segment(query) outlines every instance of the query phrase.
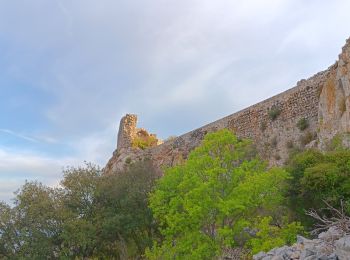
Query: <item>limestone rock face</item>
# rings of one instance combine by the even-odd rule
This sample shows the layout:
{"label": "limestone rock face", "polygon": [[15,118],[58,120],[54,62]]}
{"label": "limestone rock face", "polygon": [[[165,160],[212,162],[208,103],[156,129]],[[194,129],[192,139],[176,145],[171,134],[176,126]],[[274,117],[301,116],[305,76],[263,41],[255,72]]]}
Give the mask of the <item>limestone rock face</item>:
{"label": "limestone rock face", "polygon": [[350,133],[350,39],[348,39],[345,46],[343,47],[342,52],[339,56],[339,60],[330,69],[330,73],[328,78],[322,89],[319,105],[319,125],[320,131],[319,136],[321,148],[324,148],[328,141],[338,134],[345,134]]}
{"label": "limestone rock face", "polygon": [[342,260],[350,260],[350,236],[348,235],[336,241],[335,246],[336,247],[335,252],[339,259]]}

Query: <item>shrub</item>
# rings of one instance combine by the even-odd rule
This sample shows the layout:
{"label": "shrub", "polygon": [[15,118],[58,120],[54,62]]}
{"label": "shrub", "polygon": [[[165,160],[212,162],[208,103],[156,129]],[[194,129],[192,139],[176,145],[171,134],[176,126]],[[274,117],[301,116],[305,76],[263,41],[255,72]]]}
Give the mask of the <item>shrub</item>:
{"label": "shrub", "polygon": [[350,133],[344,133],[342,134],[337,134],[327,143],[326,150],[329,151],[340,151],[348,149],[344,146],[344,142],[348,144],[349,142]]}
{"label": "shrub", "polygon": [[273,248],[279,247],[285,245],[290,245],[296,242],[296,236],[304,233],[304,229],[300,222],[285,223],[276,225],[277,224],[273,225],[273,221],[272,217],[262,217],[258,222],[254,228],[257,230],[256,236],[249,241],[248,246],[252,249],[252,253],[255,254],[261,251],[265,251],[266,252]]}
{"label": "shrub", "polygon": [[133,160],[129,157],[128,156],[125,160],[126,165],[127,164],[130,164],[132,161]]}
{"label": "shrub", "polygon": [[268,110],[268,113],[269,117],[272,121],[276,120],[279,115],[280,115],[281,111],[281,109],[280,108],[276,106],[272,106],[272,108]]}
{"label": "shrub", "polygon": [[290,180],[289,191],[291,202],[291,206],[299,216],[302,219],[307,223],[311,219],[305,219],[304,215],[304,211],[313,208],[322,208],[324,205],[324,201],[338,207],[341,200],[346,204],[350,202],[350,150],[333,151],[324,153],[314,150],[308,150],[304,152],[296,154],[290,161],[287,167],[287,171],[292,175],[293,179]]}
{"label": "shrub", "polygon": [[158,142],[157,138],[153,135],[148,135],[150,136],[136,136],[133,140],[132,146],[135,148],[145,149],[149,147],[156,146]]}
{"label": "shrub", "polygon": [[260,130],[263,132],[266,130],[267,126],[266,122],[261,122],[260,126]]}
{"label": "shrub", "polygon": [[309,127],[309,123],[307,119],[306,118],[302,118],[297,122],[297,126],[301,132],[302,131],[303,131]]}
{"label": "shrub", "polygon": [[165,142],[169,142],[173,141],[178,137],[174,135],[172,136],[170,136],[163,141]]}

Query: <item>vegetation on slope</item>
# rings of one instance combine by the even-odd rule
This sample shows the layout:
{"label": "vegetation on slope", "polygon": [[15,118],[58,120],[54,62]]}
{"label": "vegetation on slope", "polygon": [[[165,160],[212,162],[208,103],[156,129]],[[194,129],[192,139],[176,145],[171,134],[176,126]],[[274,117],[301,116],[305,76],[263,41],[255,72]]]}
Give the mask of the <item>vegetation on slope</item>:
{"label": "vegetation on slope", "polygon": [[[161,232],[164,238],[160,245],[155,245],[153,249],[147,252],[147,256],[152,259],[210,259],[221,254],[222,249],[226,247],[242,246],[250,239],[249,234],[242,230],[247,227],[253,228],[256,221],[266,229],[273,230],[272,224],[280,220],[280,215],[275,219],[270,218],[257,220],[261,217],[274,215],[274,211],[282,205],[284,200],[283,192],[288,176],[287,172],[282,169],[274,168],[268,170],[266,164],[258,159],[250,141],[243,139],[239,139],[228,130],[223,130],[215,133],[208,134],[201,145],[192,152],[184,164],[168,169],[162,179],[158,182],[155,190],[150,197],[150,206],[159,224]],[[255,251],[265,248],[259,242],[259,237],[264,238],[264,234],[260,233],[255,238],[254,242],[250,243]],[[271,239],[270,246],[281,245],[287,242],[279,232],[273,232],[279,240],[277,244]]]}
{"label": "vegetation on slope", "polygon": [[88,164],[83,167],[65,169],[61,187],[53,188],[47,187],[37,182],[26,182],[16,194],[13,207],[0,202],[0,259],[7,259],[208,259],[212,259],[221,255],[230,248],[243,249],[250,254],[295,242],[296,234],[304,233],[304,228],[309,231],[314,223],[311,219],[305,216],[305,210],[322,208],[326,204],[336,207],[343,203],[350,214],[350,151],[336,145],[331,151],[323,152],[310,150],[293,154],[285,168],[268,168],[266,163],[259,159],[251,142],[245,139],[240,139],[226,129],[207,135],[202,144],[194,150],[183,164],[165,170],[165,175],[157,180],[158,176],[150,161],[143,161],[128,165],[128,169],[112,176],[102,176],[102,171],[96,166]]}

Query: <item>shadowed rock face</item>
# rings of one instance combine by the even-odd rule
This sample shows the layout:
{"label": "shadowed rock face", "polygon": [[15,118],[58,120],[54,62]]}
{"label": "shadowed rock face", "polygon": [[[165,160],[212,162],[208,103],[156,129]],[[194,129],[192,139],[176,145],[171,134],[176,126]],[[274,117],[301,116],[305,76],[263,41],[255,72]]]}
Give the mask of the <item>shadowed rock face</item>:
{"label": "shadowed rock face", "polygon": [[[105,168],[105,173],[109,174],[122,169],[128,162],[150,158],[159,169],[163,167],[172,166],[186,159],[190,151],[200,144],[206,133],[219,130],[225,128],[233,130],[239,137],[252,139],[255,143],[258,151],[263,159],[269,161],[271,165],[282,165],[286,160],[290,151],[295,148],[304,148],[317,147],[323,150],[335,135],[344,135],[344,145],[350,145],[348,138],[350,131],[350,38],[344,46],[337,62],[326,70],[317,74],[306,80],[299,81],[296,86],[284,92],[243,110],[209,124],[166,142],[143,150],[132,146],[133,139],[141,131],[136,128],[137,120],[137,115],[127,115],[121,119],[117,148]],[[302,128],[301,122],[305,122]]]}

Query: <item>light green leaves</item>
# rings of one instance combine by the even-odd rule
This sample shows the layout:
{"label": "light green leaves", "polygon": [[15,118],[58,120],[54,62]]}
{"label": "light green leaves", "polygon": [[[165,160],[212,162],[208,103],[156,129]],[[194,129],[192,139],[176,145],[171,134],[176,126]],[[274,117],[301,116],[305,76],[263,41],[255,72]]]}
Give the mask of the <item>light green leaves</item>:
{"label": "light green leaves", "polygon": [[253,146],[249,140],[239,139],[227,129],[208,134],[203,141],[202,145],[191,152],[187,161],[182,165],[167,169],[164,177],[159,180],[156,190],[150,195],[150,206],[156,218],[161,224],[161,231],[165,238],[163,244],[155,246],[152,251],[148,251],[147,256],[152,258],[163,251],[162,259],[169,259],[173,257],[181,259],[209,259],[218,254],[223,247],[235,244],[235,236],[242,232],[243,227],[251,222],[262,208],[269,209],[283,200],[282,191],[286,179],[288,175],[284,170],[278,169],[267,170],[266,164],[258,159]]}

